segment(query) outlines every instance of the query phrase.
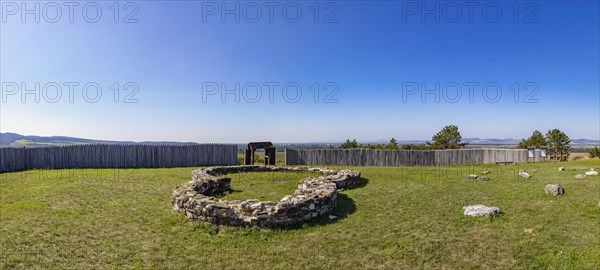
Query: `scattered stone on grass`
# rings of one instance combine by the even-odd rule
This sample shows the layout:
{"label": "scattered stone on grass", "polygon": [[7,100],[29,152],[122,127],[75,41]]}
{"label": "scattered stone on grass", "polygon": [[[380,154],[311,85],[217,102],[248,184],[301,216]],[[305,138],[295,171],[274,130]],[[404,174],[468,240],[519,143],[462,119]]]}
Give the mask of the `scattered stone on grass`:
{"label": "scattered stone on grass", "polygon": [[478,179],[477,180],[485,181],[489,180],[489,177],[485,176],[480,176],[476,178]]}
{"label": "scattered stone on grass", "polygon": [[563,167],[559,167],[558,170],[561,171],[565,171],[565,168]]}
{"label": "scattered stone on grass", "polygon": [[495,215],[500,214],[500,209],[496,207],[490,207],[483,205],[474,205],[470,206],[467,206],[463,207],[465,217],[466,216],[482,216]]}
{"label": "scattered stone on grass", "polygon": [[479,176],[475,174],[470,174],[469,173],[468,178],[474,179],[477,179]]}
{"label": "scattered stone on grass", "polygon": [[489,171],[485,170],[487,171],[483,171],[482,174],[488,174],[491,172]]}
{"label": "scattered stone on grass", "polygon": [[564,192],[564,188],[561,185],[557,184],[547,184],[545,188],[545,192],[554,196],[563,195],[565,191]]}
{"label": "scattered stone on grass", "polygon": [[587,176],[588,175],[582,174],[576,174],[575,177],[577,179],[585,179]]}
{"label": "scattered stone on grass", "polygon": [[594,175],[598,175],[598,172],[596,171],[589,171],[584,174],[591,176]]}
{"label": "scattered stone on grass", "polygon": [[531,177],[528,173],[524,171],[520,171],[519,174],[519,176],[524,177],[522,178],[529,179]]}
{"label": "scattered stone on grass", "polygon": [[337,219],[337,216],[333,215],[329,215],[329,219],[332,220]]}

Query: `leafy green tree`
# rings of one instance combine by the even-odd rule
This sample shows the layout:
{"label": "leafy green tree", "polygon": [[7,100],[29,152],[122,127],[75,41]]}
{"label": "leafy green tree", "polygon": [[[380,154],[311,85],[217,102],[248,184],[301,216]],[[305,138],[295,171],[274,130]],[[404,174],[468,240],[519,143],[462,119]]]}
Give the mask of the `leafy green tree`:
{"label": "leafy green tree", "polygon": [[361,146],[357,143],[356,139],[353,139],[351,142],[350,139],[347,139],[344,143],[339,146],[340,149],[345,149],[358,148]]}
{"label": "leafy green tree", "polygon": [[367,148],[374,149],[387,149],[388,146],[384,144],[376,144],[372,145],[368,145],[370,146]]}
{"label": "leafy green tree", "polygon": [[418,150],[427,150],[429,149],[428,145],[423,143],[424,144],[420,144],[416,145],[415,149]]}
{"label": "leafy green tree", "polygon": [[519,142],[519,143],[517,147],[519,149],[528,149],[529,145],[527,140],[523,139]]}
{"label": "leafy green tree", "polygon": [[387,148],[390,149],[396,150],[399,149],[398,143],[397,142],[395,138],[391,138],[390,142],[388,143]]}
{"label": "leafy green tree", "polygon": [[400,149],[403,150],[413,150],[415,149],[415,145],[411,144],[404,144],[400,146]]}
{"label": "leafy green tree", "polygon": [[548,131],[546,135],[546,139],[548,147],[554,157],[554,159],[563,161],[567,159],[569,154],[569,150],[571,141],[567,135],[563,132],[558,129],[554,129]]}
{"label": "leafy green tree", "polygon": [[536,148],[541,148],[547,146],[547,142],[543,135],[540,131],[536,130],[535,130],[532,135],[528,140],[529,145]]}
{"label": "leafy green tree", "polygon": [[591,158],[600,157],[600,150],[596,145],[595,147],[591,149],[589,153]]}
{"label": "leafy green tree", "polygon": [[530,147],[539,148],[547,146],[547,142],[545,137],[544,136],[540,131],[536,130],[535,130],[531,136],[526,140],[522,139],[520,143],[519,142],[518,148],[522,149],[526,149]]}
{"label": "leafy green tree", "polygon": [[428,143],[432,149],[456,149],[464,147],[467,144],[461,143],[462,137],[456,125],[449,125],[444,127],[441,131],[434,135],[432,139],[434,143]]}
{"label": "leafy green tree", "polygon": [[428,145],[424,144],[420,144],[416,145],[412,144],[404,144],[400,146],[401,151],[402,150],[426,150],[428,149]]}

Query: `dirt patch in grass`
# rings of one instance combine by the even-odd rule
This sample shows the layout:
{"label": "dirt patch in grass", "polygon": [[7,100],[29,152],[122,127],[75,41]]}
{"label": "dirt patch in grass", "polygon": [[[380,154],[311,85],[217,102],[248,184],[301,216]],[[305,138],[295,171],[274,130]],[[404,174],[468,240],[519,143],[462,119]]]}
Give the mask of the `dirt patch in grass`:
{"label": "dirt patch in grass", "polygon": [[569,161],[583,160],[587,160],[590,159],[590,154],[588,153],[573,153],[569,154]]}

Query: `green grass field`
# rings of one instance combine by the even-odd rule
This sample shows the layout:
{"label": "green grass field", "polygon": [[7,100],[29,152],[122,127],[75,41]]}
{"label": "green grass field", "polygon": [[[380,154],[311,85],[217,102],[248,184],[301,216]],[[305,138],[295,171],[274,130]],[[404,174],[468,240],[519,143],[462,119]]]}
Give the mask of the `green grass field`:
{"label": "green grass field", "polygon": [[14,146],[55,146],[76,145],[80,145],[89,144],[87,143],[75,143],[68,141],[62,141],[58,140],[54,141],[33,141],[25,139],[18,139],[20,140],[16,140],[9,145]]}
{"label": "green grass field", "polygon": [[[176,186],[190,181],[192,168],[148,169],[98,169],[42,170],[0,174],[0,269],[7,269],[338,269],[597,269],[600,263],[600,176],[594,176],[581,180],[573,178],[584,167],[600,168],[600,161],[596,159],[563,163],[521,164],[513,166],[477,165],[434,167],[358,167],[366,183],[363,187],[341,192],[338,196],[338,205],[333,214],[339,219],[317,218],[298,228],[268,230],[222,227],[187,221],[184,216],[171,211],[171,192]],[[499,207],[504,213],[495,219],[463,217],[462,206],[481,204]],[[557,182],[565,187],[566,195],[555,197],[544,194],[544,185]],[[486,182],[465,178],[468,173],[478,173],[489,169],[491,180]],[[526,181],[516,176],[519,169],[526,169],[534,176]],[[240,196],[249,188],[239,184]],[[559,166],[577,170],[557,171]],[[241,181],[253,181],[248,176]]]}
{"label": "green grass field", "polygon": [[12,145],[17,146],[33,146],[37,145],[44,146],[57,146],[64,145],[64,144],[53,142],[35,142],[24,139],[20,139],[13,142]]}
{"label": "green grass field", "polygon": [[[279,166],[284,166],[285,164],[285,152],[276,152],[276,165]],[[255,155],[255,164],[253,165],[264,165],[264,152],[257,152]],[[238,154],[237,157],[238,163],[239,165],[243,165],[245,156],[244,154]]]}
{"label": "green grass field", "polygon": [[284,196],[293,194],[298,185],[298,181],[305,178],[323,176],[319,173],[309,172],[257,172],[255,173],[237,173],[223,175],[231,178],[231,182],[232,192],[227,193],[217,197],[224,200],[238,200],[257,199],[263,201],[280,201]]}

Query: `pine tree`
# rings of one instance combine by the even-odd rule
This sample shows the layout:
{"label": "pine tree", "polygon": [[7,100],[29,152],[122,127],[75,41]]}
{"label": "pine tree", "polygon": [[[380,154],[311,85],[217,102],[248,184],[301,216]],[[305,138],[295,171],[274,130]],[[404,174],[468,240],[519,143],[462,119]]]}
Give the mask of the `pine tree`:
{"label": "pine tree", "polygon": [[432,139],[434,143],[428,143],[432,149],[456,149],[464,147],[467,144],[461,143],[462,137],[456,125],[449,125],[444,127],[441,131],[434,135]]}
{"label": "pine tree", "polygon": [[351,142],[350,139],[347,139],[344,143],[339,146],[340,149],[344,149],[359,148],[359,144],[357,143],[356,139],[353,139]]}
{"label": "pine tree", "polygon": [[397,142],[395,138],[391,138],[391,139],[388,145],[387,146],[388,149],[392,149],[395,150],[399,149],[398,143]]}
{"label": "pine tree", "polygon": [[558,129],[548,130],[548,132],[546,135],[546,139],[549,150],[553,153],[555,159],[558,160],[563,161],[567,159],[569,154],[569,150],[571,141],[567,135],[563,132]]}
{"label": "pine tree", "polygon": [[536,130],[535,130],[531,136],[526,140],[525,139],[521,140],[521,141],[517,147],[517,148],[522,149],[528,149],[529,147],[540,148],[545,147],[547,144],[546,138],[544,138],[544,136],[540,131]]}

